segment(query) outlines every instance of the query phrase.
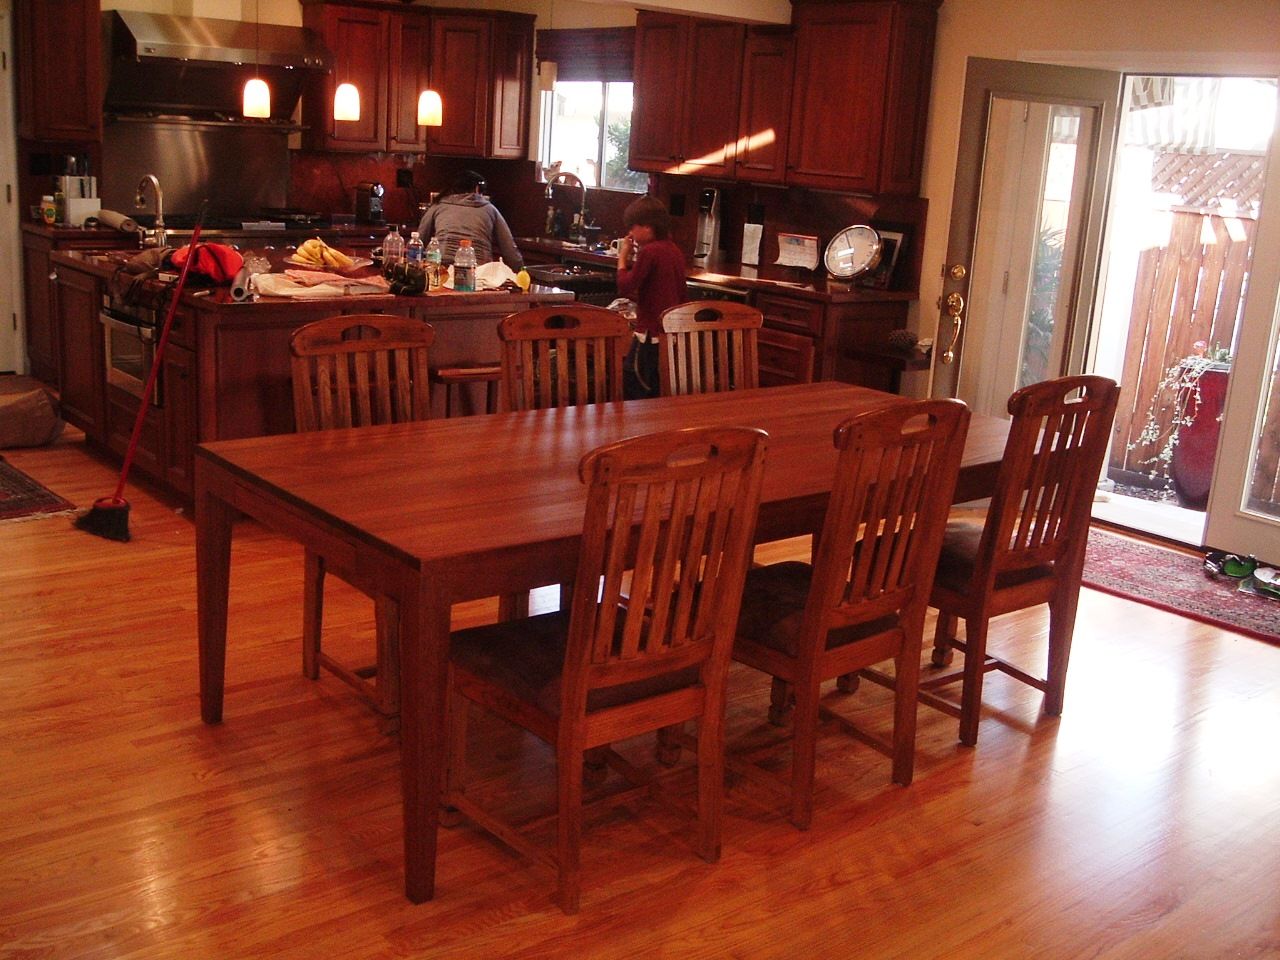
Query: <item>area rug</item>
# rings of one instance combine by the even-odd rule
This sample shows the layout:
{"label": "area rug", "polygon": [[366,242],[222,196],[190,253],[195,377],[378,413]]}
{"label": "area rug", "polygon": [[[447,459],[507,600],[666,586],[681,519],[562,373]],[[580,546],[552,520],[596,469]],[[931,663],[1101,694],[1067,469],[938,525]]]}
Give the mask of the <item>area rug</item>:
{"label": "area rug", "polygon": [[1120,536],[1094,527],[1090,531],[1082,580],[1086,586],[1272,643],[1280,644],[1280,602],[1240,591],[1237,581],[1211,579],[1204,571],[1201,557]]}
{"label": "area rug", "polygon": [[74,504],[54,493],[19,470],[0,457],[0,522],[19,520],[69,513],[75,509]]}

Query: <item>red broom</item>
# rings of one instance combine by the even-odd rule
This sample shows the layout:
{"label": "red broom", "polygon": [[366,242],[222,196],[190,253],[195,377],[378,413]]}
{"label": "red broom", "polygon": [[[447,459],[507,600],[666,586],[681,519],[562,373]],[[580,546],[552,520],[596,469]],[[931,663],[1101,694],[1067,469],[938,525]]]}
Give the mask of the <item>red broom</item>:
{"label": "red broom", "polygon": [[188,255],[182,267],[172,294],[130,439],[126,451],[117,485],[113,495],[96,499],[90,510],[73,521],[75,527],[105,538],[123,542],[131,540],[128,526],[129,502],[122,496],[130,468],[134,458],[178,305],[190,269],[194,261],[204,216],[203,206],[193,229]]}

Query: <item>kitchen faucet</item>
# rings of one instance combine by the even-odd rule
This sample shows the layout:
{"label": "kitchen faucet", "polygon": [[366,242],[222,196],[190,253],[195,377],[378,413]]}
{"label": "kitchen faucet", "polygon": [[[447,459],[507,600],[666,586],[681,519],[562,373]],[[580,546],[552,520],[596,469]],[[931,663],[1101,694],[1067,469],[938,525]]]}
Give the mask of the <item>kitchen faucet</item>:
{"label": "kitchen faucet", "polygon": [[163,193],[157,176],[153,174],[147,174],[139,182],[135,199],[136,207],[140,209],[144,207],[146,202],[146,186],[150,184],[155,197],[155,205],[156,215],[154,229],[151,233],[151,238],[157,246],[164,246],[167,238],[165,227],[163,211]]}
{"label": "kitchen faucet", "polygon": [[547,184],[547,196],[549,200],[553,195],[552,188],[557,184],[563,183],[570,186],[576,186],[582,194],[579,212],[582,227],[586,226],[587,189],[585,183],[576,175],[568,171],[555,174]]}

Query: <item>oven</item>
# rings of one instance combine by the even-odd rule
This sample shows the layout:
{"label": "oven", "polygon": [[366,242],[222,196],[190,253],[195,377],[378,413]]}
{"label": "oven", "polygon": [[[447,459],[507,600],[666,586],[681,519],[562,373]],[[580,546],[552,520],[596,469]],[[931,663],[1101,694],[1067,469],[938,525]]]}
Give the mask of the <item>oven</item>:
{"label": "oven", "polygon": [[[107,382],[138,398],[143,398],[146,384],[153,364],[158,337],[157,315],[155,310],[127,304],[115,297],[105,297],[99,318],[104,331],[104,351]],[[152,404],[157,408],[163,405],[162,380],[157,376]]]}

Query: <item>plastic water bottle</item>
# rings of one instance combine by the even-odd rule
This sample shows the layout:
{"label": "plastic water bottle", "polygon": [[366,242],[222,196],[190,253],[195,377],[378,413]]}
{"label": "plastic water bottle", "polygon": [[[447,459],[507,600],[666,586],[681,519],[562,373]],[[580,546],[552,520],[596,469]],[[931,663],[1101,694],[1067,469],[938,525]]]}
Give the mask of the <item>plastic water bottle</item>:
{"label": "plastic water bottle", "polygon": [[405,242],[399,231],[399,225],[394,224],[382,243],[383,263],[385,268],[394,267],[405,255]]}
{"label": "plastic water bottle", "polygon": [[462,239],[459,244],[454,260],[454,290],[458,292],[473,292],[475,288],[475,281],[476,259],[475,252],[469,239]]}
{"label": "plastic water bottle", "polygon": [[438,288],[442,282],[442,272],[443,256],[442,249],[437,237],[433,236],[426,246],[425,251],[425,259],[428,282],[430,288]]}
{"label": "plastic water bottle", "polygon": [[407,246],[406,256],[407,262],[411,265],[421,265],[424,257],[424,245],[419,232],[413,231],[409,242]]}

